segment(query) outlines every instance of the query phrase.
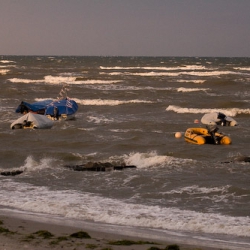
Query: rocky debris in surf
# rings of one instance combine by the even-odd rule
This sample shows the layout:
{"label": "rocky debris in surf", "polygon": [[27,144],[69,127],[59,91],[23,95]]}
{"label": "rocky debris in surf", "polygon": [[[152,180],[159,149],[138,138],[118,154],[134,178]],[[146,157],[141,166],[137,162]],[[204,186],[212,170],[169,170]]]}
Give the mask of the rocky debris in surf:
{"label": "rocky debris in surf", "polygon": [[[99,162],[87,162],[89,163],[78,165],[66,165],[65,167],[72,170],[77,171],[105,171],[120,170],[132,168],[136,168],[136,166],[134,165],[128,165],[124,164],[124,163],[119,165],[115,165],[111,163],[107,162],[103,163]],[[19,170],[14,170],[12,171],[6,171],[0,172],[1,175],[6,176],[14,176],[22,174],[25,171]]]}
{"label": "rocky debris in surf", "polygon": [[121,170],[129,168],[136,168],[136,166],[132,165],[121,164],[119,165],[114,165],[111,163],[107,162],[103,163],[99,162],[87,162],[89,163],[78,165],[66,165],[65,167],[75,171],[108,171],[117,170]]}
{"label": "rocky debris in surf", "polygon": [[221,163],[225,163],[240,162],[250,162],[250,156],[237,156],[228,161],[223,162]]}
{"label": "rocky debris in surf", "polygon": [[4,171],[0,173],[1,175],[6,176],[15,176],[20,174],[24,172],[20,170],[15,170],[13,171]]}

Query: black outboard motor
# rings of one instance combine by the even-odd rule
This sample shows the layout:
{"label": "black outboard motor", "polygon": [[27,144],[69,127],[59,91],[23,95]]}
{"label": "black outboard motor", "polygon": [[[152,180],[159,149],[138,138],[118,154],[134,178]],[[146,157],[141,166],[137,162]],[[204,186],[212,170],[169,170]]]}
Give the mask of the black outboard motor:
{"label": "black outboard motor", "polygon": [[225,118],[226,118],[226,114],[225,116],[224,114],[219,112],[217,118],[221,120],[216,124],[223,126],[227,126],[228,124],[226,123],[228,123]]}
{"label": "black outboard motor", "polygon": [[208,125],[206,126],[208,130],[208,131],[211,135],[212,139],[214,143],[214,144],[218,145],[219,143],[219,142],[216,137],[215,134],[219,129],[216,125]]}

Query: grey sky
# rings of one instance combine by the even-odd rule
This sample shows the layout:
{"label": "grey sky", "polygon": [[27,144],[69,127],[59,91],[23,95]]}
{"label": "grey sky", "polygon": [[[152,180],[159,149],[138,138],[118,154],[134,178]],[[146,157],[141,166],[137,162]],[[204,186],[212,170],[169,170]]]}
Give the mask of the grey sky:
{"label": "grey sky", "polygon": [[250,57],[250,0],[0,0],[0,55],[57,55],[136,56],[209,56]]}

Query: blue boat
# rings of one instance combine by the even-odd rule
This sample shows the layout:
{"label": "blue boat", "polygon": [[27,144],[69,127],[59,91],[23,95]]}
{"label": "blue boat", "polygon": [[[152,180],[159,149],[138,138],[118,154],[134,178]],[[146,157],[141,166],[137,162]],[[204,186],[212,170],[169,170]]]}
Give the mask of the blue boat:
{"label": "blue boat", "polygon": [[42,101],[32,103],[32,104],[22,101],[21,103],[16,110],[16,113],[27,114],[25,113],[31,112],[42,115],[46,116],[52,120],[68,120],[73,119],[75,118],[75,114],[78,110],[78,106],[76,102],[72,100],[67,97],[68,98],[57,100],[50,100],[50,99]]}

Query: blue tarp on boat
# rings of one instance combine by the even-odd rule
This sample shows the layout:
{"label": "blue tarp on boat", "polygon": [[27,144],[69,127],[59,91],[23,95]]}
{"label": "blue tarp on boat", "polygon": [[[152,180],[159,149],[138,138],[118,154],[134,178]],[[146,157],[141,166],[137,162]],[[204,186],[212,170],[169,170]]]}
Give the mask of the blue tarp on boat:
{"label": "blue tarp on boat", "polygon": [[51,102],[47,107],[45,111],[45,115],[56,116],[54,115],[60,116],[63,114],[69,115],[70,116],[74,114],[78,109],[78,106],[76,102],[72,100],[66,98],[66,99]]}
{"label": "blue tarp on boat", "polygon": [[75,101],[68,98],[65,98],[65,99],[53,101],[54,100],[47,100],[36,102],[31,104],[23,101],[21,103],[16,110],[17,113],[20,113],[24,114],[30,112],[32,112],[44,115],[53,117],[57,119],[62,115],[66,116],[64,117],[73,116],[78,109],[78,105]]}
{"label": "blue tarp on boat", "polygon": [[17,113],[27,113],[31,111],[32,112],[44,114],[46,108],[49,104],[53,102],[52,98],[47,100],[41,101],[32,103],[32,104],[22,101],[20,105],[17,107],[16,112]]}

